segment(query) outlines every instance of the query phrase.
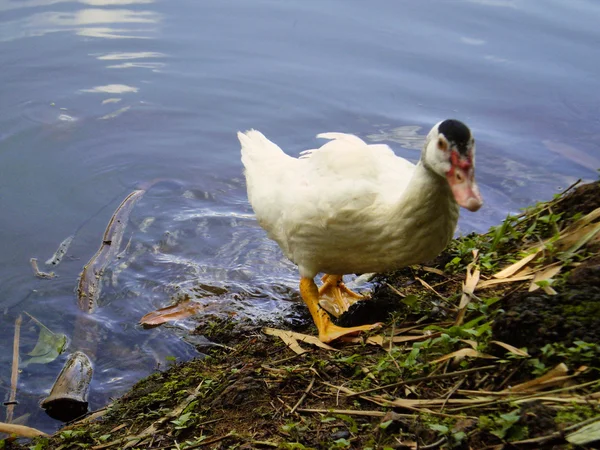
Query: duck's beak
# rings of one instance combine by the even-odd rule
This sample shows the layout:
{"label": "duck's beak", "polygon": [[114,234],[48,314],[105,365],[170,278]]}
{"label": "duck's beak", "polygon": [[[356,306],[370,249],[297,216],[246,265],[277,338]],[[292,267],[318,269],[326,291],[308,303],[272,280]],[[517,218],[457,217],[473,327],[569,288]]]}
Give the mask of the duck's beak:
{"label": "duck's beak", "polygon": [[453,165],[451,169],[446,176],[454,197],[458,205],[467,209],[472,212],[476,211],[482,206],[483,202],[478,186],[474,178],[474,170],[473,166],[463,168],[457,165]]}

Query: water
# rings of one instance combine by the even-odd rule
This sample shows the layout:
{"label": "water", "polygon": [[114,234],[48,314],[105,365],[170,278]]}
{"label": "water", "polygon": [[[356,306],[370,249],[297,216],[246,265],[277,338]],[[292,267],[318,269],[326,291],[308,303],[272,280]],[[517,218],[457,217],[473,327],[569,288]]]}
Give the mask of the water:
{"label": "water", "polygon": [[[478,141],[478,178],[486,204],[478,213],[462,213],[460,232],[483,231],[519,208],[550,196],[579,178],[595,179],[600,162],[600,107],[598,101],[600,61],[599,4],[593,0],[538,2],[534,0],[420,1],[383,0],[372,3],[343,0],[300,1],[92,0],[1,0],[0,9],[0,277],[1,330],[0,391],[8,399],[14,320],[19,313],[31,313],[53,331],[72,336],[78,311],[74,291],[81,268],[96,251],[109,218],[122,199],[139,185],[160,178],[135,207],[124,239],[131,242],[124,258],[110,268],[96,314],[96,368],[90,399],[93,409],[125,391],[136,379],[168,363],[169,357],[188,359],[197,352],[180,337],[188,324],[142,331],[136,324],[143,314],[169,304],[172,297],[191,291],[203,296],[208,310],[249,316],[288,317],[297,298],[295,270],[254,221],[246,197],[235,131],[256,127],[292,154],[317,145],[316,134],[325,131],[351,132],[371,141],[387,142],[401,155],[416,161],[422,137],[433,123],[452,116],[472,126]],[[27,424],[52,432],[59,425],[37,408],[66,359],[66,354],[50,364],[27,366],[20,375],[16,417],[29,413]],[[54,280],[36,280],[27,261],[33,256],[45,262],[67,235],[76,236]],[[38,331],[26,315],[21,335],[21,353],[32,350]]]}

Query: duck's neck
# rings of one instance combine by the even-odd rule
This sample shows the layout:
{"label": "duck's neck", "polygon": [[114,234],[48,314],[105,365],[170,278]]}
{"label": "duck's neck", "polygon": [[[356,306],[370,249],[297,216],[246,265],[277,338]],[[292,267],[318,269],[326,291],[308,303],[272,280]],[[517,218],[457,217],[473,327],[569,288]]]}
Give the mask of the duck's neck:
{"label": "duck's neck", "polygon": [[453,234],[458,218],[459,208],[455,201],[447,180],[437,174],[427,167],[420,161],[417,165],[408,187],[398,205],[398,217],[412,217],[429,229],[432,221],[436,222],[434,228],[440,228],[440,230],[451,230],[449,234]]}

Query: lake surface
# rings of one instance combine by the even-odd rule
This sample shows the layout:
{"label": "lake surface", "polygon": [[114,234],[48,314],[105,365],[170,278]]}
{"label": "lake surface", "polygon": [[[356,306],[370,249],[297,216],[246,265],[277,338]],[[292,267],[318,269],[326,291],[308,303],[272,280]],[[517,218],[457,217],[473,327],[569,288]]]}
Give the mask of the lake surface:
{"label": "lake surface", "polygon": [[[189,292],[201,298],[208,310],[253,317],[291,317],[297,299],[298,273],[258,226],[247,203],[236,131],[256,127],[291,154],[317,146],[316,134],[325,131],[353,132],[369,142],[386,142],[400,155],[416,161],[423,137],[434,123],[451,116],[465,121],[473,130],[478,142],[477,175],[486,204],[478,213],[463,212],[458,232],[483,231],[519,208],[550,197],[579,178],[595,180],[600,161],[600,82],[600,4],[595,0],[475,0],[471,1],[245,0],[0,0],[0,240],[0,394],[8,401],[15,317],[22,313],[21,355],[24,360],[36,342],[39,329],[27,312],[55,333],[63,333],[71,339],[79,311],[74,290],[82,268],[99,247],[105,227],[118,204],[136,187],[157,180],[134,208],[124,239],[130,246],[106,274],[98,311],[93,315],[96,369],[90,395],[91,408],[98,408],[155,369],[198,354],[181,336],[188,323],[144,331],[136,324],[145,313],[170,304],[172,298]],[[38,408],[75,343],[53,363],[27,365],[20,374],[15,415],[29,425],[51,432],[60,425]],[[53,280],[35,279],[28,259],[37,256],[42,270],[63,239],[76,235]]]}

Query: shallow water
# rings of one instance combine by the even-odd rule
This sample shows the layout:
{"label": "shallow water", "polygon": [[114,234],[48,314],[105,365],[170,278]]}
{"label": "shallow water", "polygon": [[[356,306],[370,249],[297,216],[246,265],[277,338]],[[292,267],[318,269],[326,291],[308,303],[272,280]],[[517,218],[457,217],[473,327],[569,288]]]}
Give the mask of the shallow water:
{"label": "shallow water", "polygon": [[[599,4],[593,0],[570,1],[498,0],[400,2],[388,0],[371,3],[343,0],[302,1],[86,0],[4,0],[0,2],[0,265],[1,339],[5,348],[0,354],[0,393],[8,400],[13,323],[19,313],[28,312],[53,330],[71,337],[78,312],[74,291],[80,271],[99,246],[104,228],[120,201],[139,185],[160,179],[135,206],[124,240],[131,244],[107,274],[98,310],[93,316],[97,331],[96,366],[90,399],[92,409],[123,392],[138,378],[168,364],[171,357],[187,359],[197,352],[180,337],[187,323],[147,331],[135,326],[141,316],[186,291],[202,296],[209,309],[250,316],[288,316],[296,299],[297,272],[258,226],[247,203],[235,131],[256,127],[293,155],[317,145],[316,134],[325,131],[352,132],[371,142],[387,142],[399,154],[416,161],[423,136],[432,124],[450,116],[470,124],[478,140],[478,178],[486,204],[478,213],[462,213],[459,232],[483,231],[520,207],[548,198],[577,179],[595,179],[600,162],[600,105],[597,101],[600,58]],[[60,425],[37,408],[37,402],[45,396],[66,358],[66,353],[49,365],[28,365],[20,375],[16,416],[30,413],[26,424],[50,431]],[[33,277],[28,258],[49,259],[64,238],[75,233],[75,238],[53,281]],[[21,353],[32,350],[38,332],[26,315],[21,335]]]}

